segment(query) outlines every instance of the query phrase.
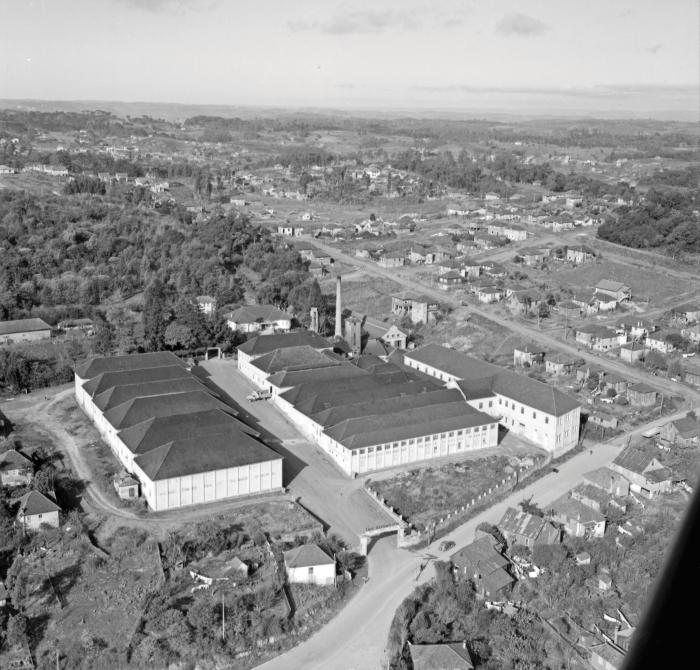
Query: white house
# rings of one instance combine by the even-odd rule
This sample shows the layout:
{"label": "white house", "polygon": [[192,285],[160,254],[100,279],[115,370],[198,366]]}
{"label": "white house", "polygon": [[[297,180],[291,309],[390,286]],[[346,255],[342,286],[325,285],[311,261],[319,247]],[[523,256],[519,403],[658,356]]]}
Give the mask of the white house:
{"label": "white house", "polygon": [[35,490],[33,490],[23,496],[19,500],[19,507],[17,517],[17,521],[24,529],[36,530],[40,529],[42,525],[49,525],[57,528],[59,525],[59,515],[61,508],[52,500],[47,496]]}
{"label": "white house", "polygon": [[291,315],[271,305],[244,305],[226,315],[227,324],[231,330],[245,333],[268,332],[287,332],[291,329],[292,319]]}
{"label": "white house", "polygon": [[336,580],[336,561],[316,544],[305,544],[283,553],[288,583],[296,583],[322,585],[334,585]]}

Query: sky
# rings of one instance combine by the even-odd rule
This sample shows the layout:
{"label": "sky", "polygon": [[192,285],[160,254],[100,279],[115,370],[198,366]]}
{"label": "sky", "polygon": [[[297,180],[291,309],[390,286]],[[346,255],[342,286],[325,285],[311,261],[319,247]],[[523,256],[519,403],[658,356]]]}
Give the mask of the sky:
{"label": "sky", "polygon": [[685,114],[698,119],[700,76],[700,20],[697,0],[351,0],[29,0],[0,0],[0,99],[109,100],[211,104],[407,109],[498,110],[509,112],[632,111],[636,116]]}

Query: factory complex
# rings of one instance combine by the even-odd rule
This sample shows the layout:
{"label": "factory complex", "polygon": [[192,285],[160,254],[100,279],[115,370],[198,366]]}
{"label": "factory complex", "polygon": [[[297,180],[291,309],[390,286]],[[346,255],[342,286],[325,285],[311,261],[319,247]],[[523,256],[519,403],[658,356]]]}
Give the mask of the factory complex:
{"label": "factory complex", "polygon": [[143,496],[152,510],[159,511],[246,495],[275,491],[282,489],[282,456],[267,446],[253,428],[238,418],[238,412],[223,401],[172,353],[161,352],[90,359],[75,369],[75,394],[77,402],[126,470],[139,480]]}

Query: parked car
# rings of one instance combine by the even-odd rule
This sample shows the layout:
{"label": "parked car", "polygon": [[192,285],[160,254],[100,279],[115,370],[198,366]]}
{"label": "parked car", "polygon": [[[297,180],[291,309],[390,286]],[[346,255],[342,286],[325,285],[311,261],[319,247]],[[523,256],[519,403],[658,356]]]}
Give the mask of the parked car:
{"label": "parked car", "polygon": [[447,551],[455,547],[455,542],[451,541],[444,541],[440,543],[439,547],[438,547],[441,552]]}
{"label": "parked car", "polygon": [[255,391],[247,396],[247,400],[251,402],[260,400],[269,399],[272,395],[271,391],[267,390],[262,390],[258,391]]}

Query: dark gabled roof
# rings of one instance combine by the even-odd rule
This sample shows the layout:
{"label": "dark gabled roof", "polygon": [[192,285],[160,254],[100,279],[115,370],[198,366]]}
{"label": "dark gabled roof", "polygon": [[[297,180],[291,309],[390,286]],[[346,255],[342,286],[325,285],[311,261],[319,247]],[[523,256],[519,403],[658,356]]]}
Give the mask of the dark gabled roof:
{"label": "dark gabled roof", "polygon": [[134,398],[156,396],[200,390],[207,390],[200,381],[190,374],[187,376],[179,379],[152,381],[154,382],[123,385],[113,387],[95,396],[93,401],[97,408],[104,412]]}
{"label": "dark gabled roof", "polygon": [[584,483],[585,482],[591,485],[607,491],[613,485],[617,484],[623,478],[620,474],[607,467],[601,467],[583,474]]}
{"label": "dark gabled roof", "polygon": [[282,388],[297,387],[301,385],[314,384],[320,384],[331,381],[336,382],[353,378],[362,377],[368,373],[351,364],[347,363],[342,365],[331,365],[319,368],[315,368],[304,370],[286,371],[278,372],[268,377],[266,381],[271,385],[277,388]]}
{"label": "dark gabled roof", "polygon": [[688,437],[697,436],[700,431],[700,424],[695,415],[691,412],[685,415],[685,416],[675,420],[672,423],[675,428],[681,436]]}
{"label": "dark gabled roof", "polygon": [[299,568],[335,564],[335,560],[316,544],[304,544],[283,553],[284,561],[287,568]]}
{"label": "dark gabled roof", "polygon": [[339,365],[341,361],[330,357],[326,353],[308,345],[299,346],[277,349],[254,360],[251,364],[269,375],[282,371],[303,370],[335,366]]}
{"label": "dark gabled roof", "polygon": [[98,357],[90,359],[77,366],[75,371],[77,376],[83,379],[90,379],[102,373],[115,372],[176,365],[185,366],[184,362],[170,352],[154,352],[150,353],[138,354],[108,357]]}
{"label": "dark gabled roof", "polygon": [[176,394],[132,399],[107,411],[104,415],[105,419],[117,430],[122,430],[153,417],[172,416],[197,412],[209,409],[221,409],[235,415],[235,411],[205,391],[191,391]]}
{"label": "dark gabled roof", "polygon": [[508,508],[500,521],[497,525],[500,530],[504,533],[518,534],[536,542],[548,522],[542,517],[512,508]]}
{"label": "dark gabled roof", "polygon": [[320,425],[326,427],[335,425],[345,420],[364,416],[389,414],[396,411],[404,411],[429,406],[434,406],[448,402],[460,402],[462,398],[460,393],[455,389],[451,390],[443,389],[436,389],[413,395],[396,396],[383,399],[375,399],[367,400],[358,397],[356,403],[338,406],[323,410],[311,416],[314,421]]}
{"label": "dark gabled roof", "polygon": [[597,523],[605,520],[605,516],[601,513],[571,497],[568,492],[547,506],[551,510],[556,514],[568,519],[575,519],[582,524]]}
{"label": "dark gabled roof", "polygon": [[307,345],[319,350],[333,347],[328,341],[316,333],[311,331],[302,330],[288,333],[261,335],[247,341],[238,347],[238,350],[249,355],[256,356],[261,356],[280,348],[286,348]]}
{"label": "dark gabled roof", "polygon": [[30,319],[25,319],[5,321],[0,321],[0,336],[8,336],[19,333],[26,332],[33,332],[46,330],[50,331],[52,327],[40,318],[28,318]]}
{"label": "dark gabled roof", "polygon": [[495,540],[491,537],[487,536],[483,536],[455,552],[450,557],[450,561],[457,567],[461,569],[465,569],[469,575],[477,573],[484,576],[505,568],[509,563],[508,559],[503,556],[495,547]]}
{"label": "dark gabled roof", "polygon": [[259,433],[221,409],[210,409],[202,411],[172,416],[162,416],[150,418],[123,430],[119,434],[120,439],[131,452],[138,454],[143,453],[177,439],[186,440],[211,434],[241,431],[257,437]]}
{"label": "dark gabled roof", "polygon": [[185,440],[173,440],[135,458],[135,462],[148,478],[154,481],[238,467],[251,464],[281,459],[280,455],[256,439],[240,431],[229,431],[225,433],[218,433],[201,436]]}
{"label": "dark gabled roof", "polygon": [[427,435],[477,426],[492,424],[497,420],[472,408],[464,402],[458,401],[394,412],[386,414],[375,414],[345,420],[325,430],[327,435],[349,449],[354,449]]}
{"label": "dark gabled roof", "polygon": [[[404,354],[406,358],[420,362],[457,377],[463,382],[458,384],[469,400],[478,397],[487,397],[494,392],[554,416],[560,416],[581,407],[577,401],[552,386],[463,354],[455,350],[433,344],[428,344],[408,354]],[[484,396],[473,395],[478,392]]]}
{"label": "dark gabled roof", "polygon": [[[430,381],[405,381],[393,384],[394,375],[368,375],[364,377],[344,379],[341,389],[337,384],[328,385],[324,383],[315,388],[309,384],[304,385],[306,392],[298,396],[294,401],[290,400],[297,410],[308,416],[329,408],[341,406],[355,402],[360,398],[364,401],[385,399],[402,395],[412,395],[436,389],[435,384]],[[295,387],[288,393],[292,393],[301,387]],[[281,396],[286,399],[287,393]]]}
{"label": "dark gabled roof", "polygon": [[22,516],[31,516],[39,514],[43,514],[62,510],[52,499],[36,490],[32,490],[19,499],[19,507],[18,514]]}
{"label": "dark gabled roof", "polygon": [[618,454],[613,463],[618,466],[638,474],[644,474],[644,470],[649,466],[652,460],[656,458],[656,454],[651,446],[644,446],[635,444],[631,444]]}
{"label": "dark gabled roof", "polygon": [[83,390],[89,395],[93,397],[113,387],[131,384],[139,384],[156,381],[178,379],[191,377],[190,372],[181,365],[168,365],[156,367],[114,372],[105,372],[89,379],[82,385]]}
{"label": "dark gabled roof", "polygon": [[6,470],[20,468],[29,468],[33,467],[32,461],[22,454],[14,449],[10,449],[0,455],[0,470]]}
{"label": "dark gabled roof", "polygon": [[657,390],[643,382],[639,382],[628,387],[629,391],[646,394],[652,393],[656,393]]}
{"label": "dark gabled roof", "polygon": [[226,318],[231,321],[237,323],[254,323],[259,319],[266,321],[291,320],[293,316],[271,305],[244,305],[227,314]]}
{"label": "dark gabled roof", "polygon": [[409,647],[414,670],[473,670],[474,666],[469,653],[463,643],[449,643],[413,645],[409,643]]}

